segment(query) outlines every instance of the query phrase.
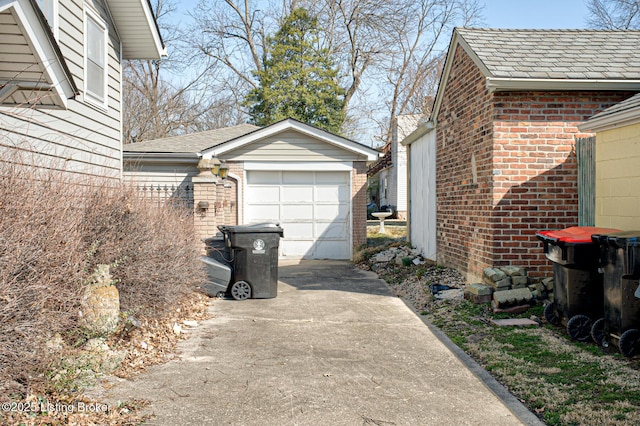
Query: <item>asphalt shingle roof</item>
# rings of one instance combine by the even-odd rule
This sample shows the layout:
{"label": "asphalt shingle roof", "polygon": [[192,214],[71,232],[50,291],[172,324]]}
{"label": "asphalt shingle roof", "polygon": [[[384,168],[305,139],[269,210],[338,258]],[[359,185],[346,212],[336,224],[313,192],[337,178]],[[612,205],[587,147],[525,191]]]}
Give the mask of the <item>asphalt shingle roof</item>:
{"label": "asphalt shingle roof", "polygon": [[124,145],[123,150],[127,152],[154,153],[198,153],[201,151],[250,133],[261,128],[250,124],[241,124],[241,125],[184,135],[159,139]]}
{"label": "asphalt shingle roof", "polygon": [[640,80],[640,31],[576,30],[534,30],[457,28],[456,30],[494,77],[503,78],[547,79],[574,79]]}

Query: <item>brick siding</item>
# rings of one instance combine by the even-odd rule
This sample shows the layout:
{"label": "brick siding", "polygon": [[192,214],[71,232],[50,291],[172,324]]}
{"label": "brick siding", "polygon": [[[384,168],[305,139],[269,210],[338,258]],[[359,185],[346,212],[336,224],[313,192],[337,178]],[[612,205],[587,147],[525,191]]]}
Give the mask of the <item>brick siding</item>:
{"label": "brick siding", "polygon": [[477,279],[487,266],[517,265],[527,267],[531,276],[550,275],[551,268],[535,235],[538,230],[563,228],[577,225],[577,168],[574,145],[576,137],[590,136],[578,133],[577,125],[594,114],[632,95],[628,92],[503,92],[489,93],[483,76],[462,48],[458,47],[438,115],[437,136],[437,240],[438,262],[458,269],[467,275],[468,280]]}

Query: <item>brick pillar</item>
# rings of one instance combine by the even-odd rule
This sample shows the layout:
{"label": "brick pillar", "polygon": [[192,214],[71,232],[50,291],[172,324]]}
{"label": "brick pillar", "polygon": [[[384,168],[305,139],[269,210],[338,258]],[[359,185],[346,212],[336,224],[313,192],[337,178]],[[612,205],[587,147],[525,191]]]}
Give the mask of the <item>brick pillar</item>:
{"label": "brick pillar", "polygon": [[353,246],[356,248],[362,245],[366,244],[366,190],[367,170],[366,163],[362,161],[353,162],[352,179],[352,195],[353,199],[352,203],[353,229]]}
{"label": "brick pillar", "polygon": [[196,232],[199,238],[206,238],[215,235],[218,231],[216,227],[218,223],[216,219],[215,206],[218,200],[218,178],[210,173],[210,169],[206,160],[201,160],[197,167],[200,169],[200,174],[192,178],[194,202],[194,224]]}

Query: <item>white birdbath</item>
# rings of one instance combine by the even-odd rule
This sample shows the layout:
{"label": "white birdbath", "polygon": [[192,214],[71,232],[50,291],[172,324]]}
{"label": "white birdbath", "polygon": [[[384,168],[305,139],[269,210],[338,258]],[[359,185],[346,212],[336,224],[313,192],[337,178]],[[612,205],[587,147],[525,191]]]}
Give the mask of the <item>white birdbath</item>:
{"label": "white birdbath", "polygon": [[387,234],[384,226],[384,220],[392,214],[391,212],[373,212],[372,215],[380,220],[380,224],[379,233],[383,234]]}

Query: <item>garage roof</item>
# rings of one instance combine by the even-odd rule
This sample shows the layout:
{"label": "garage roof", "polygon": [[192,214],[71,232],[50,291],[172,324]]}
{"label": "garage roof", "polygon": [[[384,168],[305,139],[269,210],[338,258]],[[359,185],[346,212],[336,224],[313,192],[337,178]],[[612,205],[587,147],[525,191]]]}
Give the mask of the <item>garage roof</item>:
{"label": "garage roof", "polygon": [[160,139],[124,145],[124,157],[129,159],[142,157],[151,158],[168,158],[176,154],[196,154],[204,158],[212,158],[276,134],[289,130],[293,130],[314,138],[318,140],[341,148],[367,158],[367,161],[375,161],[379,156],[379,151],[362,144],[306,124],[294,119],[289,118],[265,127],[260,127],[248,124],[179,136]]}

